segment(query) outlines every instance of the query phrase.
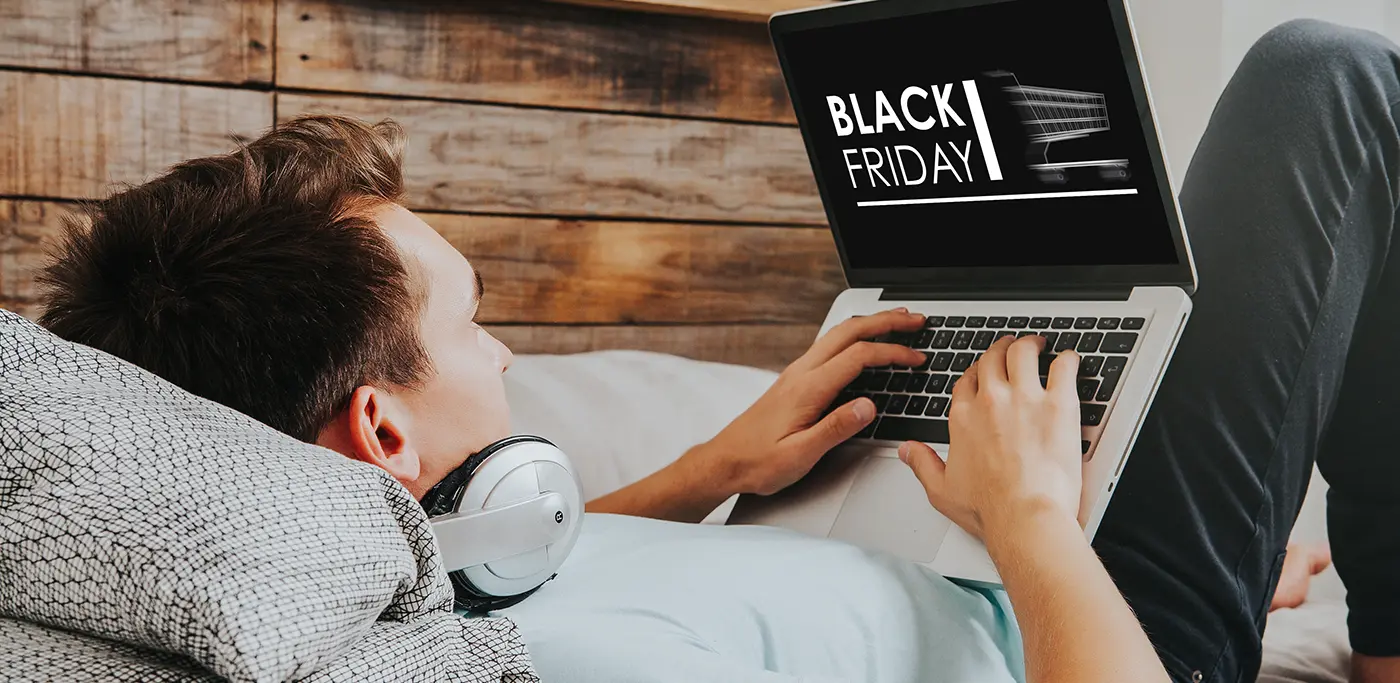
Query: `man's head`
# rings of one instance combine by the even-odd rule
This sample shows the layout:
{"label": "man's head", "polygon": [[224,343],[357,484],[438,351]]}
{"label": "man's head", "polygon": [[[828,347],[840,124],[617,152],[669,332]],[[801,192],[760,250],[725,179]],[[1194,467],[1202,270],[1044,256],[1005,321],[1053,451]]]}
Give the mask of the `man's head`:
{"label": "man's head", "polygon": [[230,406],[292,436],[383,467],[419,497],[473,453],[510,432],[501,375],[512,360],[509,350],[474,323],[482,292],[480,276],[437,232],[402,206],[401,130],[389,121],[372,126],[346,118],[317,116],[297,119],[230,154],[186,161],[155,180],[114,194],[69,223],[40,278],[46,309],[40,323],[64,338],[98,348],[139,365],[196,394]]}

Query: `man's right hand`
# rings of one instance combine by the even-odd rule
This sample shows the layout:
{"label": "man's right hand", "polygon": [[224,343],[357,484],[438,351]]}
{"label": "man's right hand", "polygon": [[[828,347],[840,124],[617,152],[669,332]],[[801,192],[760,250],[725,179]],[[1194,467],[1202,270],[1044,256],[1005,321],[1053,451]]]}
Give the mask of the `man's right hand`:
{"label": "man's right hand", "polygon": [[921,481],[933,506],[968,532],[983,539],[1027,515],[1048,512],[1076,519],[1082,485],[1079,407],[1076,385],[1079,357],[1073,352],[1060,353],[1050,367],[1047,387],[1041,387],[1038,360],[1046,340],[1034,334],[1014,341],[1007,337],[994,344],[956,384],[949,413],[951,442],[946,463],[924,443],[909,442],[900,446],[900,455]]}

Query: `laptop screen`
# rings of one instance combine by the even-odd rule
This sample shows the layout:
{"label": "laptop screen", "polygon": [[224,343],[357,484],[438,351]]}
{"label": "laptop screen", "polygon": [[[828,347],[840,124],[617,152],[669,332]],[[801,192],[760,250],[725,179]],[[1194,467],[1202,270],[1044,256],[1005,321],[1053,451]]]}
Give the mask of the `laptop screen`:
{"label": "laptop screen", "polygon": [[1174,207],[1167,203],[1156,142],[1144,103],[1141,116],[1125,54],[1109,4],[1101,0],[1013,0],[786,31],[773,31],[838,242],[848,269],[1171,265],[1180,263]]}

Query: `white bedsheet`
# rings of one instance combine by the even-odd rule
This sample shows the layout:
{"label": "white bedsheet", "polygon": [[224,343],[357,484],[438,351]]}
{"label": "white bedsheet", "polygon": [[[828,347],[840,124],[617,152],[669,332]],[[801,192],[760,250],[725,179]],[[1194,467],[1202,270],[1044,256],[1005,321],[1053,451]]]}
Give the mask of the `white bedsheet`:
{"label": "white bedsheet", "polygon": [[[701,362],[661,354],[633,351],[608,351],[566,356],[520,356],[506,376],[506,389],[513,411],[513,431],[543,435],[568,452],[579,469],[585,492],[591,498],[638,480],[676,458],[689,447],[710,438],[758,397],[774,379],[775,373],[746,367]],[[1348,656],[1343,593],[1333,569],[1315,584],[1308,603],[1296,610],[1283,610],[1271,616],[1264,646],[1265,655],[1261,683],[1331,683],[1346,680]],[[1317,477],[1300,517],[1295,538],[1314,540],[1326,537],[1320,481]],[[733,501],[709,516],[708,522],[723,522]]]}

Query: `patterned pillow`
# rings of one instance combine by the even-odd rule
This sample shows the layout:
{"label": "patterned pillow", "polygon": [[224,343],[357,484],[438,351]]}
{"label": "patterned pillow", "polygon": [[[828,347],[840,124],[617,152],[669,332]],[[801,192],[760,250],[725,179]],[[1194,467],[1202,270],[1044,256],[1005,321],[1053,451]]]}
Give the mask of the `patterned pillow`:
{"label": "patterned pillow", "polygon": [[[423,510],[402,486],[378,469],[295,440],[222,406],[200,399],[128,363],[86,347],[65,342],[11,312],[0,310],[0,578],[0,662],[15,657],[16,647],[40,651],[57,640],[74,639],[73,653],[105,652],[117,663],[150,651],[180,655],[148,660],[179,669],[191,663],[232,680],[290,680],[312,676],[345,680],[408,680],[427,670],[433,680],[532,680],[533,673],[514,625],[502,620],[463,620],[450,613],[453,595]],[[53,627],[46,633],[18,622]]]}

